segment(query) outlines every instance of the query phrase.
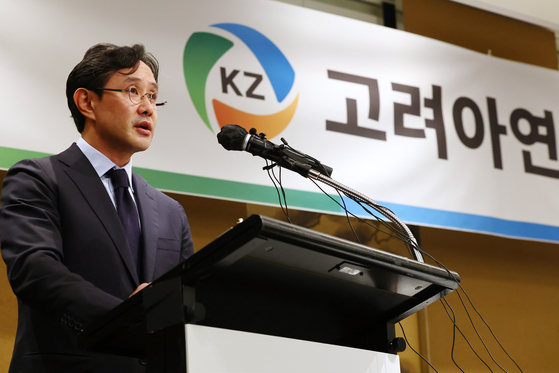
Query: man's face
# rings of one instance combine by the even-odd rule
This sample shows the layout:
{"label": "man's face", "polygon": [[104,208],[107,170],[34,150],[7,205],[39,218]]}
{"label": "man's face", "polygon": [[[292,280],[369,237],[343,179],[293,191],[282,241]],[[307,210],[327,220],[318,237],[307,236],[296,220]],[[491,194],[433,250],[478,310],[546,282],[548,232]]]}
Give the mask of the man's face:
{"label": "man's face", "polygon": [[[128,92],[103,91],[102,98],[93,100],[92,105],[95,120],[91,123],[91,128],[86,128],[83,135],[88,142],[120,166],[125,165],[134,153],[145,150],[150,146],[157,121],[157,112],[145,96],[139,104],[134,104],[130,101]],[[145,63],[140,62],[137,70],[131,74],[127,75],[132,69],[124,69],[117,72],[111,77],[103,88],[118,89],[126,89],[135,88],[142,96],[146,93],[157,93],[157,83],[151,70]]]}

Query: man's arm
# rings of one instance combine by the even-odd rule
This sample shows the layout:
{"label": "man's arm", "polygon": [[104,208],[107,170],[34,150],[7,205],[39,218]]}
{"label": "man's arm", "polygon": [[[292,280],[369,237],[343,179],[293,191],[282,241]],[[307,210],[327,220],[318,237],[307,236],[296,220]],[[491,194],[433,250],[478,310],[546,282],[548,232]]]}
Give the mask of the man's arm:
{"label": "man's arm", "polygon": [[122,300],[99,289],[79,275],[70,271],[64,264],[63,231],[59,209],[58,185],[50,163],[33,160],[26,160],[17,164],[9,170],[4,180],[0,210],[0,234],[2,255],[8,269],[8,277],[13,290],[18,298],[46,316],[58,319],[68,316],[81,323],[86,323],[110,310],[119,304]]}
{"label": "man's arm", "polygon": [[180,262],[184,261],[189,257],[194,254],[194,248],[189,223],[185,212],[183,206],[176,202],[180,210],[182,226],[182,230],[181,253],[181,257]]}

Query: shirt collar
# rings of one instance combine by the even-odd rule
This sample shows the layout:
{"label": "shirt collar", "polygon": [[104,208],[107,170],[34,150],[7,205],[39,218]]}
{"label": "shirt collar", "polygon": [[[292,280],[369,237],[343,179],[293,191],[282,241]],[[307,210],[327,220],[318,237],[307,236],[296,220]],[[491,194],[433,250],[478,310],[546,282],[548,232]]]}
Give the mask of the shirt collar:
{"label": "shirt collar", "polygon": [[[107,157],[89,144],[80,136],[76,144],[84,154],[90,162],[94,168],[99,177],[103,177],[108,170],[115,168],[120,168],[113,162]],[[122,168],[126,170],[129,180],[131,187],[132,185],[132,160],[131,160]]]}

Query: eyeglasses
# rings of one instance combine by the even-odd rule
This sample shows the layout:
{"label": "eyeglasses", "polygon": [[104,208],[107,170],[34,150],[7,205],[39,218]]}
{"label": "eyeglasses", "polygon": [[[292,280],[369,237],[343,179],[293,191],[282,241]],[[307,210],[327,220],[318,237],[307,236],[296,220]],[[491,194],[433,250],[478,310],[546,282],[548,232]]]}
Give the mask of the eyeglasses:
{"label": "eyeglasses", "polygon": [[160,110],[168,101],[159,102],[161,103],[156,103],[157,93],[146,93],[143,95],[141,95],[136,87],[129,87],[131,88],[123,89],[100,88],[96,88],[96,90],[108,91],[119,92],[128,92],[129,98],[133,105],[139,105],[142,101],[144,97],[147,97],[152,107],[156,110]]}

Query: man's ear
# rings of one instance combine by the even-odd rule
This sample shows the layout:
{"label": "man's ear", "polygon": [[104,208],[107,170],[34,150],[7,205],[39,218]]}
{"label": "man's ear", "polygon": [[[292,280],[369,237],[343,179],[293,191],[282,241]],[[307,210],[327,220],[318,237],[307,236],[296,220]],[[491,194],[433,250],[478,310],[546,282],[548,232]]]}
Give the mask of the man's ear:
{"label": "man's ear", "polygon": [[94,93],[84,88],[78,88],[74,93],[73,98],[76,105],[78,109],[85,117],[90,119],[95,120],[95,115],[93,109],[95,103],[93,101],[96,97]]}

